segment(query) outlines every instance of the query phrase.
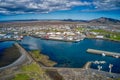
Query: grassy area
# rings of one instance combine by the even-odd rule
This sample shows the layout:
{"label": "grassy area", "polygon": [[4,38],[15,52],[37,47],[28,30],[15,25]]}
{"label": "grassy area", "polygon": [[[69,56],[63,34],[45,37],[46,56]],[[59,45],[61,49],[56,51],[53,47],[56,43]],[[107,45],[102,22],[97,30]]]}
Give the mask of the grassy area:
{"label": "grassy area", "polygon": [[89,30],[92,32],[96,32],[101,35],[102,35],[106,38],[111,40],[115,40],[120,41],[120,33],[118,32],[112,32],[100,29],[98,30],[99,29],[95,30]]}
{"label": "grassy area", "polygon": [[77,26],[76,31],[81,31],[81,32],[85,30],[85,28],[79,27],[78,28]]}
{"label": "grassy area", "polygon": [[17,74],[13,80],[30,80],[30,77],[26,74]]}
{"label": "grassy area", "polygon": [[33,63],[29,65],[24,66],[20,69],[22,69],[22,71],[29,72],[33,72],[34,74],[34,72],[38,74],[43,74],[43,71],[40,67],[35,61],[34,63]]}
{"label": "grassy area", "polygon": [[[63,76],[61,76],[56,72],[58,71],[48,71],[47,69],[47,71],[41,68],[39,64],[34,61],[30,64],[26,65],[25,65],[20,68],[20,72],[16,74],[13,80],[51,80],[52,77],[52,80],[63,80],[62,77]],[[41,54],[39,50],[35,50],[31,51],[31,54],[33,58],[37,61],[39,61],[45,65],[49,66],[53,66],[54,63],[55,65],[55,62],[50,61],[48,56],[46,56],[42,54]]]}
{"label": "grassy area", "polygon": [[46,66],[54,66],[56,63],[50,60],[49,61],[49,57],[45,55],[41,54],[39,50],[34,50],[30,52],[32,53],[31,54],[35,60]]}
{"label": "grassy area", "polygon": [[20,73],[15,75],[14,79],[12,80],[51,80],[46,74],[44,70],[39,66],[40,65],[35,62],[34,62],[31,64],[22,66],[21,69]]}

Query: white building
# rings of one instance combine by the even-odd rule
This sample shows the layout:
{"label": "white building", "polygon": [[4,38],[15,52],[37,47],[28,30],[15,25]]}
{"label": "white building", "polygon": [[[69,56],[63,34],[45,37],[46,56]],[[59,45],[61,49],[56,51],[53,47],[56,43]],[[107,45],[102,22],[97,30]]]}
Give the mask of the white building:
{"label": "white building", "polygon": [[96,38],[103,38],[105,37],[101,35],[97,35],[99,36],[96,36]]}

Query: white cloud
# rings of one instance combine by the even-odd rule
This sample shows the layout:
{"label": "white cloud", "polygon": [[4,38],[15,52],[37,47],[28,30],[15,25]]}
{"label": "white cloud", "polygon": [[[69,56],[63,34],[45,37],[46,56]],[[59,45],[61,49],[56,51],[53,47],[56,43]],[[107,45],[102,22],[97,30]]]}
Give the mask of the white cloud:
{"label": "white cloud", "polygon": [[[84,8],[80,11],[85,11],[86,8],[87,11],[91,11],[89,10],[94,11],[105,10],[120,9],[120,0],[94,0],[91,2],[89,1],[88,3],[87,0],[82,1],[80,0],[0,0],[0,13],[15,14],[33,13],[48,13],[52,11],[61,10],[70,10],[72,7],[77,6],[88,6],[84,9]],[[92,5],[92,9],[91,7]]]}
{"label": "white cloud", "polygon": [[94,7],[90,7],[86,9],[80,10],[83,12],[90,12],[103,11],[115,10],[120,9],[120,0],[93,0],[93,2],[91,2],[91,6],[92,6]]}
{"label": "white cloud", "polygon": [[94,5],[96,9],[103,10],[107,10],[116,9],[120,9],[120,0],[94,0],[93,5]]}
{"label": "white cloud", "polygon": [[[78,0],[0,0],[0,8],[6,9],[8,12],[13,13],[17,13],[21,11],[22,14],[23,12],[26,13],[32,13],[30,12],[35,13],[33,12],[37,13],[35,12],[41,13],[58,10],[67,10],[75,6],[82,6],[89,5],[89,3],[87,2],[82,2]],[[4,10],[3,11],[4,13]]]}

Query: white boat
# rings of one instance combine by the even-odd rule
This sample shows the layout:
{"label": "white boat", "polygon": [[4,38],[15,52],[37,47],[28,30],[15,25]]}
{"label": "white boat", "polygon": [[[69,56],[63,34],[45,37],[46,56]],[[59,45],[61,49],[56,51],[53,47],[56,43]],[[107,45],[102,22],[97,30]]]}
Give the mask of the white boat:
{"label": "white boat", "polygon": [[97,60],[92,63],[97,64],[105,64],[107,62],[105,61],[97,61]]}
{"label": "white boat", "polygon": [[93,63],[95,64],[99,64],[99,61],[94,61]]}
{"label": "white boat", "polygon": [[112,57],[118,58],[120,57],[116,55]]}
{"label": "white boat", "polygon": [[102,64],[105,64],[107,62],[105,61],[98,61]]}
{"label": "white boat", "polygon": [[105,53],[102,53],[102,56],[106,56]]}

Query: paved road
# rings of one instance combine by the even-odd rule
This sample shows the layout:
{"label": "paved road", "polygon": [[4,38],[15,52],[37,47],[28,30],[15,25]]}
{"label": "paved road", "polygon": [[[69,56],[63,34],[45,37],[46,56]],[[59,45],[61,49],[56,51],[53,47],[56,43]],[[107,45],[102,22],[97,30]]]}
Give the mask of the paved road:
{"label": "paved road", "polygon": [[25,63],[29,63],[29,64],[33,61],[32,56],[31,58],[27,51],[23,48],[17,43],[15,43],[15,46],[20,50],[18,51],[22,54],[21,55],[16,61],[9,65],[4,67],[1,67],[0,70],[2,73],[0,74],[4,76],[0,77],[0,80],[7,80],[5,79],[13,77],[16,73],[21,73],[18,71],[19,72],[15,71],[17,72],[12,71],[12,73],[9,73],[5,74],[6,72],[5,73],[3,72],[7,70],[11,70],[11,69],[19,66]]}

